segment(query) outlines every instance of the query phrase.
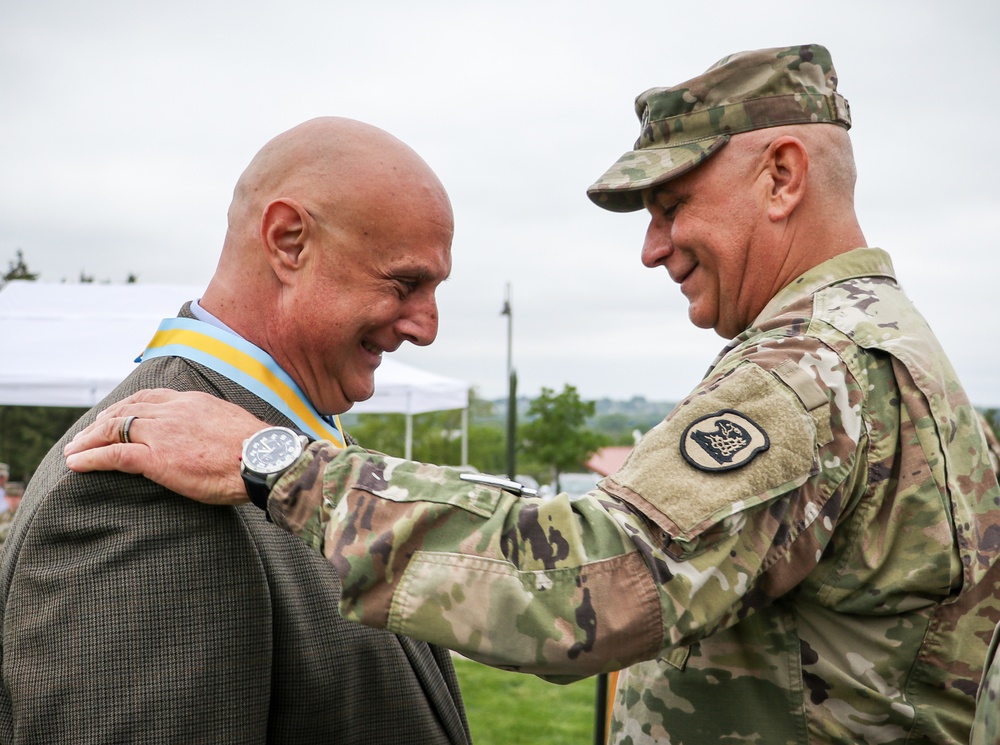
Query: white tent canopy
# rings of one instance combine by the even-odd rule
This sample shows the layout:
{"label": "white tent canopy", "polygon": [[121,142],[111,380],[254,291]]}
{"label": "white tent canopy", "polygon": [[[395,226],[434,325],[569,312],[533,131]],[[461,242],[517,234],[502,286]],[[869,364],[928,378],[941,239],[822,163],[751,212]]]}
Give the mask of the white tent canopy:
{"label": "white tent canopy", "polygon": [[[72,406],[89,407],[99,402],[134,369],[136,357],[144,350],[162,318],[174,317],[184,302],[201,296],[200,287],[134,284],[118,285],[85,283],[76,284],[11,281],[0,292],[0,334],[5,352],[0,358],[0,405]],[[412,415],[438,410],[463,409],[467,413],[469,384],[423,371],[386,358],[375,373],[376,395],[352,408],[353,413],[402,413],[407,415],[407,458],[411,449]],[[463,415],[463,463],[466,459],[466,419]]]}

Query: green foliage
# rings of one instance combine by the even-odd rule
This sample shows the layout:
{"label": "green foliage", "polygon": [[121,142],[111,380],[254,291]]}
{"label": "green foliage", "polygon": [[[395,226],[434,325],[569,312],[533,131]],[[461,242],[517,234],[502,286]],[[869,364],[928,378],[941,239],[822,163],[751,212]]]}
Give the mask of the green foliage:
{"label": "green foliage", "polygon": [[596,678],[591,678],[564,686],[548,683],[534,676],[498,670],[455,656],[455,664],[470,725],[472,741],[478,745],[586,745],[593,742],[596,698]]}
{"label": "green foliage", "polygon": [[549,470],[557,482],[560,473],[579,469],[581,464],[593,453],[608,442],[608,438],[586,427],[588,417],[594,416],[595,406],[594,401],[582,401],[575,386],[566,385],[561,393],[557,394],[551,389],[543,388],[540,396],[533,401],[528,410],[528,416],[531,420],[522,425],[519,432],[519,450],[524,456],[523,470],[543,475],[544,470]]}
{"label": "green foliage", "polygon": [[613,400],[605,398],[596,401],[596,414],[587,422],[591,428],[606,435],[612,445],[633,445],[635,440],[634,433],[644,434],[662,421],[674,407],[674,403],[647,401],[644,397],[636,396],[628,400]]}
{"label": "green foliage", "polygon": [[634,418],[624,413],[613,413],[611,414],[597,414],[589,422],[589,427],[605,436],[608,445],[633,445],[635,441],[634,432],[645,433],[661,420],[642,419],[638,421]]}
{"label": "green foliage", "polygon": [[[470,403],[468,433],[468,464],[461,464],[461,436],[462,414],[460,410],[427,413],[413,416],[413,460],[444,465],[470,465],[485,473],[501,473],[504,467],[504,435],[501,427],[491,422],[493,417],[492,404],[478,397],[474,389],[470,394]],[[401,414],[349,414],[341,417],[346,429],[364,447],[391,455],[403,457],[405,448],[405,416]]]}
{"label": "green foliage", "polygon": [[364,447],[391,455],[402,457],[404,451],[405,437],[405,418],[401,415],[362,414],[364,415],[342,415],[340,419],[348,433]]}
{"label": "green foliage", "polygon": [[[461,458],[461,412],[457,410],[417,415],[413,417],[413,458],[420,461],[451,465],[458,465]],[[367,414],[358,416],[355,424],[345,425],[350,433],[364,447],[391,455],[402,457],[404,453],[406,420],[404,414]]]}
{"label": "green foliage", "polygon": [[503,429],[486,425],[470,425],[469,434],[469,464],[484,473],[500,474],[506,471],[506,438]]}
{"label": "green foliage", "polygon": [[1000,409],[992,408],[982,411],[983,417],[990,426],[995,434],[1000,438]]}
{"label": "green foliage", "polygon": [[16,252],[16,260],[9,261],[9,267],[7,272],[0,281],[0,287],[12,280],[36,280],[39,275],[30,271],[25,263],[22,250],[18,249]]}
{"label": "green foliage", "polygon": [[27,482],[49,450],[87,409],[82,408],[60,407],[0,406],[0,459],[10,464],[11,480]]}
{"label": "green foliage", "polygon": [[[589,455],[611,439],[591,430],[586,422],[594,413],[594,403],[581,401],[575,388],[567,385],[558,396],[548,388],[528,406],[522,417],[530,420],[519,429],[519,451],[523,456],[519,472],[532,475],[543,481],[551,479],[556,463],[560,471],[578,470]],[[461,411],[436,412],[413,416],[413,460],[446,465],[469,465],[484,473],[506,473],[506,439],[503,417],[497,416],[495,404],[478,397],[474,389],[470,394],[468,464],[461,464]],[[397,456],[403,456],[405,445],[405,416],[398,414],[347,414],[341,417],[346,428],[364,447]],[[619,427],[629,433],[626,442],[631,443],[631,431],[635,428],[633,420],[627,418],[618,422]]]}
{"label": "green foliage", "polygon": [[[31,272],[27,266],[21,249],[16,249],[16,259],[10,261],[7,273],[0,278],[0,288],[10,280],[27,280],[31,281],[39,279],[40,273]],[[86,272],[81,270],[79,275],[78,282],[82,284],[89,283],[94,283],[97,281],[94,275],[87,274]],[[132,284],[138,282],[138,275],[130,272],[126,277],[125,283]],[[102,280],[102,283],[108,284],[111,280]]]}

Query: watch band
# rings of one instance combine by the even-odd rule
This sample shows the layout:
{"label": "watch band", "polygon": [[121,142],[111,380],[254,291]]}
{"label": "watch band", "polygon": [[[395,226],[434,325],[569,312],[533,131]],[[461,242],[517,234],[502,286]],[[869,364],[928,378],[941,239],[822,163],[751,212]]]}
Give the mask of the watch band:
{"label": "watch band", "polygon": [[247,493],[252,504],[266,512],[268,500],[272,488],[263,477],[257,474],[241,469],[241,473]]}

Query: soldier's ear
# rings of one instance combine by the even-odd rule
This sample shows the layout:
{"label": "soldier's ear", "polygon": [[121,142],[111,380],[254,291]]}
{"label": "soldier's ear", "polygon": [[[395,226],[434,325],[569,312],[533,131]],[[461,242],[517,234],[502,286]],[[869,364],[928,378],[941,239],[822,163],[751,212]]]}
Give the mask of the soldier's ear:
{"label": "soldier's ear", "polygon": [[273,201],[265,207],[261,220],[261,241],[269,264],[282,283],[288,283],[303,266],[306,256],[307,237],[314,226],[310,215],[301,204],[290,198],[281,198]]}
{"label": "soldier's ear", "polygon": [[790,136],[782,136],[771,142],[766,153],[766,176],[768,180],[767,207],[767,215],[772,221],[777,222],[788,218],[803,199],[809,166],[808,151],[800,139]]}

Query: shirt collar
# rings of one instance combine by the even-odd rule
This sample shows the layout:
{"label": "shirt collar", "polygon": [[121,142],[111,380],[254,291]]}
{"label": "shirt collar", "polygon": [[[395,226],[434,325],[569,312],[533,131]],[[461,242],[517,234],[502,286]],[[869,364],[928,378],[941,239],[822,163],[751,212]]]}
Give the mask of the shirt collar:
{"label": "shirt collar", "polygon": [[895,280],[894,270],[890,257],[884,250],[876,248],[858,248],[832,258],[808,270],[779,291],[768,303],[749,327],[755,328],[777,315],[785,308],[829,285],[854,278],[880,276]]}
{"label": "shirt collar", "polygon": [[240,335],[223,322],[201,306],[199,300],[192,300],[190,304],[190,310],[193,316],[198,320],[216,327],[238,336]]}

